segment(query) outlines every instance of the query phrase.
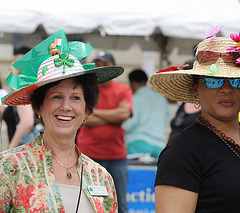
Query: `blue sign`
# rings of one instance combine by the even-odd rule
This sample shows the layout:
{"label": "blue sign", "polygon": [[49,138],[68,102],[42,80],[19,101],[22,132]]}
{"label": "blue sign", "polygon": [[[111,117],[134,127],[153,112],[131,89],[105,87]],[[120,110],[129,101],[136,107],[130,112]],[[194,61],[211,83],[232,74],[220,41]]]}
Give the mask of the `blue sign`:
{"label": "blue sign", "polygon": [[129,166],[129,170],[128,184],[127,193],[128,209],[128,213],[155,213],[155,191],[154,184],[156,172],[155,168],[150,169],[146,167],[143,166],[138,168],[131,168],[131,166]]}

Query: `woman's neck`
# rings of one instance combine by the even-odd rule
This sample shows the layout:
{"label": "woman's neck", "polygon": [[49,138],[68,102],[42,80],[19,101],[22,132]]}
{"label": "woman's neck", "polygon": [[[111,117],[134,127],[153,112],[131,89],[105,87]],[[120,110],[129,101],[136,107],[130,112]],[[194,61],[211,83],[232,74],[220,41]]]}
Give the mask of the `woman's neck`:
{"label": "woman's neck", "polygon": [[77,154],[76,151],[75,138],[56,137],[55,137],[44,132],[43,135],[43,141],[44,145],[51,149],[52,154],[56,157],[63,158],[69,158],[70,156],[74,156]]}

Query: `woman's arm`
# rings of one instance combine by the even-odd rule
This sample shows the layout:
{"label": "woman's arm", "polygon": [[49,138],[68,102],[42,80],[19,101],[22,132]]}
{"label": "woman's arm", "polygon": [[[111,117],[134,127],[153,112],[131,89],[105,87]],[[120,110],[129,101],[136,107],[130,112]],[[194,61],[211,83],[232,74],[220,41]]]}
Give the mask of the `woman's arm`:
{"label": "woman's arm", "polygon": [[159,185],[155,187],[155,201],[156,213],[194,213],[196,209],[198,196],[198,193],[179,188],[174,186],[163,185]]}
{"label": "woman's arm", "polygon": [[9,148],[13,148],[19,146],[21,142],[23,137],[29,133],[34,125],[34,114],[31,106],[29,105],[25,105],[23,106],[17,106],[17,111],[19,118],[19,122],[16,128],[16,130],[12,139],[9,145]]}
{"label": "woman's arm", "polygon": [[159,185],[155,187],[155,201],[156,213],[195,213],[197,202],[198,197],[198,193],[197,193],[183,189],[174,186],[166,185]]}
{"label": "woman's arm", "polygon": [[3,117],[3,112],[5,111],[5,107],[1,105],[0,106],[0,121],[2,121]]}
{"label": "woman's arm", "polygon": [[88,127],[93,127],[100,126],[108,123],[103,119],[99,117],[94,114],[91,114],[88,118],[86,124],[83,124]]}

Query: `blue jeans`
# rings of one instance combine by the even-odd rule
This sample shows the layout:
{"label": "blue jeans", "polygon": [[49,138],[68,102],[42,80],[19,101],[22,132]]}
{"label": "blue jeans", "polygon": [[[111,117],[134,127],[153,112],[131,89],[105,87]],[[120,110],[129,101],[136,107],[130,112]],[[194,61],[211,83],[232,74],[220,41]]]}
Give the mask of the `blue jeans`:
{"label": "blue jeans", "polygon": [[118,212],[121,213],[127,213],[127,203],[126,196],[127,190],[128,174],[128,170],[127,163],[126,159],[114,160],[98,160],[94,159],[94,161],[98,162],[101,165],[106,168],[108,172],[112,175],[114,181],[117,194],[118,204]]}

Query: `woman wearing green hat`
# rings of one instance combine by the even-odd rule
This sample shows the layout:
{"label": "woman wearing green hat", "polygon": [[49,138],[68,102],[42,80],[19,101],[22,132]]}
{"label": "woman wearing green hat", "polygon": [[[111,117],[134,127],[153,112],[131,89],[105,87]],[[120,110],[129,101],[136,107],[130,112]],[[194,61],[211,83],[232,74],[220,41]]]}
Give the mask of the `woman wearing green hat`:
{"label": "woman wearing green hat", "polygon": [[83,65],[78,61],[87,55],[94,49],[86,44],[79,42],[68,42],[64,31],[60,30],[35,47],[12,65],[22,74],[18,76],[10,75],[6,81],[15,90],[3,98],[3,103],[7,105],[22,105],[31,104],[37,116],[46,128],[32,141],[22,146],[2,152],[0,156],[0,212],[113,212],[117,212],[117,204],[115,188],[112,177],[104,168],[83,154],[75,144],[75,137],[78,130],[85,123],[87,118],[92,112],[97,103],[99,90],[98,85],[118,76],[123,73],[123,68],[116,66],[110,67],[94,68],[94,64]]}
{"label": "woman wearing green hat", "polygon": [[205,40],[198,45],[195,62],[192,70],[184,70],[174,67],[161,71],[152,75],[149,82],[155,90],[163,94],[170,99],[183,102],[192,103],[202,108],[201,114],[193,124],[171,139],[159,157],[155,185],[155,190],[156,213],[165,213],[169,212],[180,213],[215,213],[240,212],[239,200],[240,192],[240,134],[238,118],[238,114],[240,110],[240,94],[239,37],[231,36],[231,38],[223,37],[212,37]]}

